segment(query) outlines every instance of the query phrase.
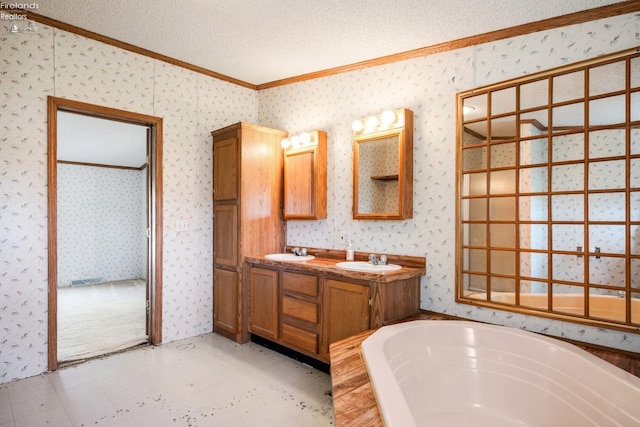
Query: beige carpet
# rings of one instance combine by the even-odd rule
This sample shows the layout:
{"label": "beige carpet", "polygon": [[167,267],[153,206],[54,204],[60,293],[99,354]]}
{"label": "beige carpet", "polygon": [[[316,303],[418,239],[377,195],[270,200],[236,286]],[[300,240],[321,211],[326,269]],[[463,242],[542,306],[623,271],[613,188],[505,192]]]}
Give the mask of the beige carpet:
{"label": "beige carpet", "polygon": [[149,341],[146,329],[146,283],[143,279],[58,288],[58,332],[58,362],[66,362],[88,358],[122,350]]}

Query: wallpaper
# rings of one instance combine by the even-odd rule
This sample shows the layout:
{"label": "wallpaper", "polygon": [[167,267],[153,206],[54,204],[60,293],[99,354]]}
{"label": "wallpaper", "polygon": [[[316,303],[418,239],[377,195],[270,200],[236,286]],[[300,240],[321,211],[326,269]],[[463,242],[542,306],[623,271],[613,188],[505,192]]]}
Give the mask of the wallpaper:
{"label": "wallpaper", "polygon": [[[282,128],[294,133],[310,129],[322,129],[328,132],[328,171],[329,217],[321,221],[287,221],[287,243],[291,245],[343,249],[338,239],[340,234],[349,232],[356,251],[426,256],[427,272],[421,281],[421,308],[493,323],[502,324],[639,352],[640,338],[617,331],[587,327],[565,322],[486,309],[455,303],[455,106],[455,93],[570,63],[638,46],[640,42],[640,19],[637,13],[527,35],[429,56],[262,91],[258,94],[261,124]],[[351,122],[389,109],[408,108],[414,112],[414,218],[406,221],[353,221],[351,215],[352,169]],[[639,266],[635,264],[632,274],[638,277]],[[554,263],[564,264],[565,259],[553,259]],[[577,268],[564,273],[575,276]]]}
{"label": "wallpaper", "polygon": [[58,208],[58,286],[70,286],[74,280],[97,279],[104,281],[127,280],[147,277],[146,170],[130,170],[63,164],[57,164],[58,188],[57,198]]}
{"label": "wallpaper", "polygon": [[[543,32],[257,92],[40,24],[38,34],[7,35],[5,22],[0,27],[0,145],[0,383],[35,375],[47,370],[47,141],[46,100],[49,95],[164,117],[164,199],[163,341],[167,342],[212,331],[212,214],[211,131],[242,120],[298,133],[319,128],[328,132],[328,219],[316,221],[288,221],[288,244],[340,249],[339,233],[350,232],[356,251],[418,255],[427,257],[427,274],[422,280],[421,308],[594,342],[603,345],[638,351],[638,338],[624,333],[456,304],[454,300],[455,216],[455,98],[456,92],[640,45],[640,16],[631,14]],[[410,108],[414,113],[414,218],[404,221],[353,221],[351,217],[352,171],[351,121],[396,108]],[[187,221],[188,231],[176,232],[175,221]],[[640,136],[631,143],[636,151],[640,149]],[[632,172],[632,182],[640,182],[640,173]],[[632,275],[639,276],[639,265],[632,265]],[[640,236],[631,245],[638,252]]]}
{"label": "wallpaper", "polygon": [[[48,293],[47,176],[47,95],[164,117],[164,180],[163,327],[163,341],[167,342],[212,331],[212,211],[211,130],[241,121],[257,123],[257,95],[255,91],[224,82],[40,24],[38,34],[0,35],[0,121],[0,225],[0,383],[41,373],[47,369],[47,297]],[[177,232],[174,223],[179,220],[187,221],[188,231]],[[0,33],[7,34],[2,22]]]}

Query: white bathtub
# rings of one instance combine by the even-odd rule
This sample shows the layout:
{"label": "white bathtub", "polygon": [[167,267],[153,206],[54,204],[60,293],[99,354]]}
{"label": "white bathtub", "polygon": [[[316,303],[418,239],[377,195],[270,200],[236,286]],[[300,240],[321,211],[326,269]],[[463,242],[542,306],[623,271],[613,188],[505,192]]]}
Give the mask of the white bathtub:
{"label": "white bathtub", "polygon": [[383,327],[362,342],[362,352],[384,423],[389,427],[432,426],[563,426],[640,426],[640,379],[569,343],[518,329],[466,321],[424,320]]}

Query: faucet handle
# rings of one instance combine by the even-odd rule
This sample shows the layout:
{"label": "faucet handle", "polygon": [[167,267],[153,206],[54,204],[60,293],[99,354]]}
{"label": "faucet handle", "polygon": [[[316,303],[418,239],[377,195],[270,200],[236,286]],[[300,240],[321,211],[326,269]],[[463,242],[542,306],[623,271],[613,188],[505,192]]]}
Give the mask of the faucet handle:
{"label": "faucet handle", "polygon": [[387,256],[383,254],[384,255],[381,255],[379,259],[381,264],[386,265],[387,263]]}

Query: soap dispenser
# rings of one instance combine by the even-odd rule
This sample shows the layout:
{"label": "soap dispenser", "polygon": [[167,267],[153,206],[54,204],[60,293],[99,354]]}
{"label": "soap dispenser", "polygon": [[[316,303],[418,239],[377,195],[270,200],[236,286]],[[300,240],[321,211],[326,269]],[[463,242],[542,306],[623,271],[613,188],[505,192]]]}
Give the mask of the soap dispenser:
{"label": "soap dispenser", "polygon": [[354,251],[351,240],[350,241],[349,239],[348,244],[346,251],[346,260],[349,261],[353,261],[354,259]]}

